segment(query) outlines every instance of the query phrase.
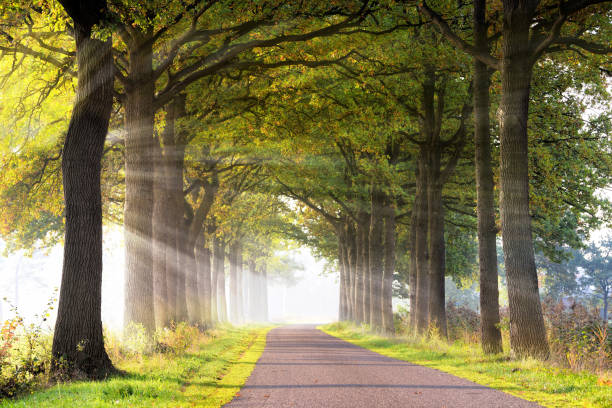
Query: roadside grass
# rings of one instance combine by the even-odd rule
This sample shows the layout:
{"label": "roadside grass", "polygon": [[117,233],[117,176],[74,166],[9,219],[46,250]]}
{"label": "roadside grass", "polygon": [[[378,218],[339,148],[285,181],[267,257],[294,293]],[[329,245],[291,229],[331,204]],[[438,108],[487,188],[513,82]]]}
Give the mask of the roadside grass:
{"label": "roadside grass", "polygon": [[230,401],[247,379],[264,349],[266,336],[270,327],[237,327],[225,326],[212,331],[212,335],[203,337],[195,344],[187,350],[179,353],[157,353],[149,355],[136,355],[114,362],[118,368],[126,373],[122,376],[115,376],[100,382],[82,381],[58,384],[47,389],[36,391],[29,395],[13,399],[0,400],[0,408],[33,407],[41,408],[52,407],[88,408],[93,407],[218,407]]}
{"label": "roadside grass", "polygon": [[429,367],[461,377],[549,407],[570,408],[580,407],[607,408],[612,407],[612,386],[606,384],[610,378],[608,373],[601,377],[589,372],[576,372],[534,360],[514,360],[506,353],[495,356],[486,356],[481,351],[479,345],[460,342],[451,343],[438,339],[420,339],[404,337],[384,337],[370,333],[366,327],[359,327],[342,322],[318,327],[324,332],[383,355]]}

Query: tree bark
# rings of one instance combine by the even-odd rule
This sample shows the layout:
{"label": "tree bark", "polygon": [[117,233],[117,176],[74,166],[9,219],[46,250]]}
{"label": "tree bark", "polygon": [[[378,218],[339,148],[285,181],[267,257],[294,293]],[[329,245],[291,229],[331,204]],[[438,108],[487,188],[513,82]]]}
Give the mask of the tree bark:
{"label": "tree bark", "polygon": [[382,318],[384,331],[388,334],[392,334],[395,332],[394,325],[394,321],[392,304],[393,284],[393,276],[395,268],[395,252],[396,248],[395,227],[395,204],[390,201],[386,203],[383,210],[385,240],[384,241],[384,262],[383,283],[381,296],[382,298]]}
{"label": "tree bark", "polygon": [[418,162],[418,168],[416,186],[415,203],[414,205],[416,213],[415,247],[416,279],[416,300],[415,304],[416,324],[416,332],[422,334],[426,332],[428,327],[429,303],[428,281],[429,275],[428,269],[429,265],[428,242],[428,223],[427,219],[428,211],[427,188],[426,177],[427,169],[423,153],[421,153]]}
{"label": "tree bark", "polygon": [[362,216],[362,222],[359,233],[361,234],[362,245],[361,252],[363,281],[361,297],[362,300],[363,316],[364,323],[371,324],[371,318],[370,311],[371,307],[370,288],[370,283],[371,279],[370,275],[369,258],[369,242],[370,220],[370,214],[364,213]]}
{"label": "tree bark", "polygon": [[211,305],[212,292],[211,261],[211,251],[207,246],[206,237],[202,234],[196,246],[196,255],[198,275],[199,292],[202,321],[203,328],[210,328],[213,323]]}
{"label": "tree bark", "polygon": [[360,324],[365,322],[363,298],[364,273],[363,256],[362,257],[364,243],[360,225],[356,224],[354,229],[355,233],[355,276],[355,300],[354,300],[356,309],[355,312],[355,321]]}
{"label": "tree bark", "polygon": [[385,199],[384,194],[373,185],[371,199],[371,216],[369,242],[369,255],[370,275],[371,279],[370,284],[370,295],[371,301],[370,316],[371,326],[378,330],[383,329],[382,292],[384,269],[383,259],[384,257],[384,249],[383,245],[384,231],[383,208]]}
{"label": "tree bark", "polygon": [[130,86],[126,88],[126,100],[125,111],[127,132],[125,142],[125,205],[124,214],[126,261],[125,286],[125,313],[124,322],[126,326],[132,323],[140,324],[150,333],[155,331],[152,270],[152,243],[153,175],[154,165],[153,157],[154,85],[152,78],[152,46],[147,35],[136,33],[133,41],[128,44]]}
{"label": "tree bark", "polygon": [[[477,211],[480,283],[481,337],[481,346],[485,354],[494,354],[502,352],[502,343],[501,332],[498,326],[500,322],[496,242],[497,228],[495,224],[495,206],[489,117],[490,103],[489,97],[490,75],[488,68],[484,63],[475,58],[474,65],[473,89],[474,95],[474,129],[477,196]],[[475,47],[484,52],[489,52],[486,17],[486,0],[474,0],[474,29]]]}
{"label": "tree bark", "polygon": [[505,0],[504,5],[504,21],[502,45],[503,60],[501,76],[502,96],[500,104],[500,202],[501,226],[507,278],[510,316],[510,338],[512,351],[520,357],[548,358],[549,351],[539,295],[537,274],[535,265],[529,201],[528,148],[527,126],[530,86],[532,70],[530,59],[529,34],[533,11],[529,5],[517,5],[515,1]]}
{"label": "tree bark", "polygon": [[[429,261],[429,328],[436,330],[441,337],[447,338],[447,330],[445,304],[445,249],[444,226],[444,213],[442,205],[442,187],[436,180],[428,187],[428,201]],[[439,161],[437,166],[434,160],[434,167],[439,169]]]}
{"label": "tree bark", "polygon": [[348,308],[346,292],[347,285],[346,280],[346,272],[344,264],[344,252],[342,240],[342,233],[337,233],[338,243],[338,266],[340,275],[339,296],[339,320],[344,321],[348,319]]}
{"label": "tree bark", "polygon": [[236,258],[237,276],[237,296],[235,300],[237,304],[238,314],[238,323],[242,324],[245,320],[245,312],[244,308],[245,302],[245,298],[244,281],[245,275],[243,267],[243,254],[242,243],[239,242],[237,250]]}
{"label": "tree bark", "polygon": [[252,258],[248,260],[249,273],[249,277],[248,281],[249,285],[249,300],[248,315],[250,321],[257,321],[257,315],[258,301],[257,297],[259,296],[256,282],[257,274],[257,268],[256,261]]}
{"label": "tree bark", "polygon": [[234,241],[230,247],[229,257],[230,267],[230,321],[236,325],[239,321],[239,314],[238,301],[239,297],[238,272],[238,261],[239,243]]}
{"label": "tree bark", "polygon": [[[104,347],[101,318],[102,254],[102,209],[100,179],[102,155],[113,103],[114,70],[111,39],[101,41],[91,38],[91,28],[97,21],[90,22],[86,20],[99,12],[99,8],[83,17],[83,10],[75,10],[72,2],[62,1],[63,5],[74,20],[78,74],[77,96],[63,149],[62,168],[66,223],[63,266],[58,312],[53,339],[52,352],[55,362],[62,358],[77,372],[83,373],[90,378],[102,378],[114,370]],[[92,7],[103,7],[106,2],[91,2]],[[61,364],[54,365],[55,369],[62,370]]]}
{"label": "tree bark", "polygon": [[409,283],[409,292],[410,312],[409,323],[412,330],[416,330],[416,319],[417,279],[417,268],[416,245],[417,217],[416,204],[416,198],[411,215],[410,236],[410,250]]}
{"label": "tree bark", "polygon": [[227,307],[227,303],[225,287],[225,243],[219,238],[218,253],[216,259],[218,260],[217,267],[216,276],[217,280],[216,284],[217,296],[217,300],[218,306],[217,306],[219,321],[224,322],[228,321]]}
{"label": "tree bark", "polygon": [[154,144],[155,156],[154,186],[153,221],[152,227],[153,249],[153,286],[154,300],[155,322],[157,328],[165,327],[168,323],[168,295],[166,269],[166,250],[168,246],[169,236],[169,229],[166,221],[166,217],[169,211],[168,204],[171,198],[168,189],[168,180],[166,180],[167,171],[165,167],[166,161],[163,159],[161,147],[156,143]]}

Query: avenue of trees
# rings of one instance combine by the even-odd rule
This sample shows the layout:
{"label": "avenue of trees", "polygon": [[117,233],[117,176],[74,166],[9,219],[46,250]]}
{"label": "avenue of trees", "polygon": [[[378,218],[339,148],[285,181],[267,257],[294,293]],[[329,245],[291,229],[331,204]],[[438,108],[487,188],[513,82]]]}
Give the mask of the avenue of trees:
{"label": "avenue of trees", "polygon": [[[588,240],[590,231],[610,223],[610,204],[599,192],[610,188],[612,159],[609,110],[611,2],[598,0],[408,1],[380,0],[308,1],[154,0],[135,2],[124,0],[14,0],[0,4],[0,111],[2,159],[0,231],[10,250],[64,244],[64,264],[52,353],[94,379],[114,370],[104,348],[101,318],[102,222],[122,224],[125,232],[125,326],[141,325],[148,333],[181,321],[207,328],[218,322],[267,321],[267,274],[284,273],[274,253],[288,245],[304,245],[332,265],[340,285],[339,319],[363,323],[381,332],[394,333],[392,298],[398,289],[408,289],[411,326],[416,334],[447,336],[445,278],[479,277],[482,349],[487,353],[501,352],[497,240],[501,237],[509,303],[511,349],[516,356],[546,358],[549,352],[535,261],[561,265]],[[589,261],[607,258],[592,247],[592,254],[573,258],[585,270],[592,267],[605,272],[584,274],[583,284],[602,294],[607,314],[610,291],[609,265]],[[560,268],[550,266],[545,279],[553,282]]]}

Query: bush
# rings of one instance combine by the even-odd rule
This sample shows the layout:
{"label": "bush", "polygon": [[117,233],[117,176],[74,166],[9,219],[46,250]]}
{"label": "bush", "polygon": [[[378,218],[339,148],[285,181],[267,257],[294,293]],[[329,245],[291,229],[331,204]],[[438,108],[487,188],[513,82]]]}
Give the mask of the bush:
{"label": "bush", "polygon": [[51,365],[51,355],[52,335],[43,329],[43,325],[46,321],[56,299],[52,298],[49,302],[46,309],[41,316],[37,316],[37,322],[26,325],[15,307],[11,305],[11,311],[15,313],[15,318],[5,321],[0,330],[0,397],[11,397],[29,390],[34,387],[47,381],[49,369]]}
{"label": "bush", "polygon": [[566,302],[547,299],[543,302],[543,309],[549,335],[549,341],[551,349],[551,358],[557,363],[575,370],[587,370],[601,372],[612,369],[612,328],[601,320],[596,310],[590,310],[583,305],[573,300]]}

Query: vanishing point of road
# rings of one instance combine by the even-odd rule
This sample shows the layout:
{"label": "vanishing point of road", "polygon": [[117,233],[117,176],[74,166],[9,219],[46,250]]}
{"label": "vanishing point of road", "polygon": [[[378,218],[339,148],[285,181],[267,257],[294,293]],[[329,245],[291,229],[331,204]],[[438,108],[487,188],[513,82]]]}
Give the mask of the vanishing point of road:
{"label": "vanishing point of road", "polygon": [[273,408],[297,407],[312,408],[340,408],[417,407],[438,408],[539,407],[536,404],[437,370],[386,357],[328,335],[310,325],[277,327],[269,332],[265,349],[254,370],[239,394],[225,407],[234,408],[268,407]]}

